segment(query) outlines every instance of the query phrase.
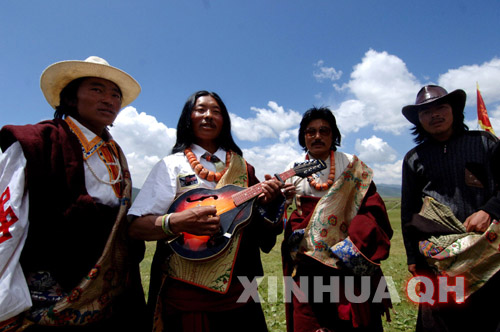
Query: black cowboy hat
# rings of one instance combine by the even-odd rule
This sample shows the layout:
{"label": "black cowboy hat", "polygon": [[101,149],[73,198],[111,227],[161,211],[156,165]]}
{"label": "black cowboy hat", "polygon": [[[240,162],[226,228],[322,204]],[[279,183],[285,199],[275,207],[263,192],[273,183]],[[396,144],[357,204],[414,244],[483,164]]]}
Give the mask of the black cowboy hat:
{"label": "black cowboy hat", "polygon": [[414,105],[408,105],[402,108],[403,115],[412,123],[415,125],[419,124],[418,112],[423,109],[436,104],[449,103],[453,109],[453,113],[463,112],[466,100],[466,94],[464,90],[458,89],[450,93],[449,93],[442,87],[435,85],[428,85],[421,88],[421,89],[417,94],[416,100]]}

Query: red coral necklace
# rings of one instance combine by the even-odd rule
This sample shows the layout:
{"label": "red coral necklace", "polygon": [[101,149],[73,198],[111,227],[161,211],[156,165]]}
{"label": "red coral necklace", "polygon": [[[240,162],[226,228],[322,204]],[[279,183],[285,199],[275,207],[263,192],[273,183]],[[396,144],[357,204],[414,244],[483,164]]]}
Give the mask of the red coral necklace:
{"label": "red coral necklace", "polygon": [[[328,176],[328,179],[326,183],[318,183],[314,180],[312,176],[308,176],[307,179],[311,187],[312,187],[318,191],[323,191],[328,189],[333,185],[335,178],[335,171],[336,173],[335,162],[334,152],[332,149],[330,152],[330,172]],[[306,160],[309,160],[309,156],[308,153],[306,156]]]}
{"label": "red coral necklace", "polygon": [[189,162],[192,169],[199,177],[208,181],[213,181],[218,182],[227,170],[229,166],[231,157],[231,151],[226,151],[226,165],[224,169],[220,172],[215,172],[207,170],[198,160],[196,156],[192,151],[191,148],[185,148],[184,153]]}

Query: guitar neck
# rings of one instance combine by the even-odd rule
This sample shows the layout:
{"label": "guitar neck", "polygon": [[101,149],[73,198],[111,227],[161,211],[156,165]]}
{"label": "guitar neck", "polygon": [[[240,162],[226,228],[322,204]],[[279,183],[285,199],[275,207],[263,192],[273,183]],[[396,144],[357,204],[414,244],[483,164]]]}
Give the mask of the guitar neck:
{"label": "guitar neck", "polygon": [[[235,205],[238,206],[257,196],[263,192],[262,182],[252,186],[231,196]],[[295,175],[296,173],[294,169],[289,170],[282,173],[277,176],[283,182],[289,178]]]}

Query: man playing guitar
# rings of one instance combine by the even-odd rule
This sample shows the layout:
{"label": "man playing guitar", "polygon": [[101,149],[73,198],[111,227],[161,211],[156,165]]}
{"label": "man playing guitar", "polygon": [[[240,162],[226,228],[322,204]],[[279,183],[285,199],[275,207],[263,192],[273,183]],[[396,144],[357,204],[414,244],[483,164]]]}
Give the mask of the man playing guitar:
{"label": "man playing guitar", "polygon": [[130,235],[134,238],[159,241],[152,264],[148,306],[154,312],[153,331],[234,331],[239,325],[251,331],[268,331],[261,306],[251,298],[245,303],[236,302],[244,290],[237,277],[243,276],[251,280],[264,274],[259,251],[269,252],[275,244],[277,235],[283,230],[281,219],[284,206],[284,198],[281,192],[282,183],[269,175],[265,176],[266,180],[260,184],[260,193],[250,205],[251,213],[248,224],[231,236],[231,241],[227,248],[215,257],[201,262],[178,255],[168,243],[172,241],[186,241],[188,236],[199,237],[203,247],[210,246],[203,239],[213,239],[220,235],[221,217],[215,205],[203,203],[220,197],[214,194],[203,197],[188,197],[187,202],[196,202],[185,210],[176,206],[175,212],[169,209],[177,198],[190,190],[199,188],[214,189],[229,185],[248,187],[258,184],[254,168],[243,159],[242,152],[232,138],[229,114],[220,97],[212,92],[198,91],[187,100],[177,125],[177,140],[171,154],[161,160],[152,170],[128,213],[131,218]]}

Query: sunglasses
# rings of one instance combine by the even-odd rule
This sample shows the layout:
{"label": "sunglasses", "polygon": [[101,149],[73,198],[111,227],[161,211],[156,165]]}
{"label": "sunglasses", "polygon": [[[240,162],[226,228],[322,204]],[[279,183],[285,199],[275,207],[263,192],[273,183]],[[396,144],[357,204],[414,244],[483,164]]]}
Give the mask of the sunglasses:
{"label": "sunglasses", "polygon": [[320,136],[327,136],[331,134],[331,128],[323,126],[318,129],[314,128],[306,128],[304,132],[306,136],[311,137],[315,137],[319,131]]}

